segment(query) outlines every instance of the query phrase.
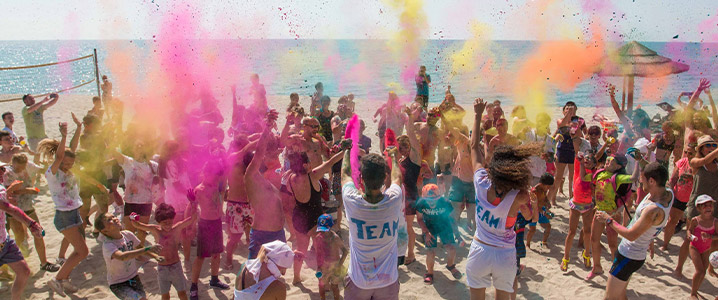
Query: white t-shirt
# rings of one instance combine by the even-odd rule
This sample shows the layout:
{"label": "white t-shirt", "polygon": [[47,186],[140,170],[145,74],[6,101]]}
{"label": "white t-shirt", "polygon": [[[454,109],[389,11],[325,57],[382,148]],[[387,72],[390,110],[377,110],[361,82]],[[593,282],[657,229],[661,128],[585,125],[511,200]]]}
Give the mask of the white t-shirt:
{"label": "white t-shirt", "polygon": [[[541,177],[546,171],[546,161],[540,156],[534,155],[529,157],[530,163],[529,169],[533,177]],[[544,142],[545,138],[537,136],[534,129],[530,129],[532,130],[527,131],[525,141],[530,143],[533,142]]]}
{"label": "white t-shirt", "polygon": [[342,194],[349,228],[350,262],[348,270],[348,274],[354,284],[361,289],[374,289],[386,287],[398,281],[397,258],[397,233],[400,221],[403,217],[401,210],[403,205],[401,187],[393,183],[384,193],[385,197],[379,203],[371,204],[364,199],[361,192],[351,182],[343,185]]}
{"label": "white t-shirt", "polygon": [[19,140],[15,133],[14,134],[13,130],[8,127],[5,127],[1,130],[9,132],[13,140],[14,145],[19,143]]}
{"label": "white t-shirt", "polygon": [[[4,243],[8,237],[8,233],[6,229],[6,215],[5,211],[1,210],[0,211],[0,243]],[[0,185],[0,202],[3,202],[8,203],[6,192],[6,190],[4,186]]]}
{"label": "white t-shirt", "polygon": [[[187,191],[191,186],[191,184],[187,173],[179,170],[176,163],[170,159],[166,165],[166,178],[163,179],[165,188],[164,197],[165,202],[173,207],[177,211],[184,211],[188,205],[188,201],[186,195]],[[184,187],[180,189],[176,188],[175,184],[179,184]]]}
{"label": "white t-shirt", "polygon": [[124,155],[124,162],[120,165],[125,173],[125,203],[142,204],[149,204],[153,203],[153,178],[157,173],[158,164],[153,161],[142,163],[136,161],[130,157]]}
{"label": "white t-shirt", "polygon": [[107,280],[110,285],[124,282],[136,276],[140,266],[136,259],[132,259],[124,261],[112,258],[112,254],[119,250],[123,252],[128,251],[135,250],[136,246],[140,243],[139,239],[130,231],[121,231],[122,239],[111,239],[103,235],[101,237],[102,243],[103,255],[107,269]]}
{"label": "white t-shirt", "polygon": [[76,178],[71,174],[69,175],[58,169],[56,174],[53,175],[49,167],[45,173],[46,178],[53,202],[54,202],[56,210],[63,211],[69,211],[77,209],[82,206],[82,201],[79,195],[79,191]]}

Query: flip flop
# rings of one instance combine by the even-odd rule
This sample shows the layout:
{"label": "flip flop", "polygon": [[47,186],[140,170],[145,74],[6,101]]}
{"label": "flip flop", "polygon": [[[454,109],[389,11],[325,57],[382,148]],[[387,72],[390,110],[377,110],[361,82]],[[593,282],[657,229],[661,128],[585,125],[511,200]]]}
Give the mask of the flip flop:
{"label": "flip flop", "polygon": [[462,275],[462,274],[460,271],[456,269],[456,265],[455,264],[451,266],[446,265],[448,266],[446,267],[452,274],[455,279],[461,279]]}
{"label": "flip flop", "polygon": [[603,274],[605,272],[601,272],[595,273],[592,271],[586,276],[585,280],[591,280],[595,277]]}
{"label": "flip flop", "polygon": [[433,274],[428,274],[428,273],[424,275],[424,283],[427,285],[432,285],[433,283]]}
{"label": "flip flop", "polygon": [[582,252],[582,256],[584,261],[584,265],[587,269],[588,268],[592,267],[591,261],[591,257],[586,255],[586,251],[585,248]]}
{"label": "flip flop", "polygon": [[560,267],[561,271],[566,272],[568,270],[568,266],[569,260],[567,259],[562,259],[562,261]]}

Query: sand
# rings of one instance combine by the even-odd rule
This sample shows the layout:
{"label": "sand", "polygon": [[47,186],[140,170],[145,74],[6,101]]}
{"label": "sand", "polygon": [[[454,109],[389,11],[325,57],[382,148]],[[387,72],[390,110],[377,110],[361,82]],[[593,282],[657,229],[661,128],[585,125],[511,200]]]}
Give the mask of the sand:
{"label": "sand", "polygon": [[[606,275],[599,276],[590,281],[583,280],[589,270],[583,267],[580,258],[580,250],[575,242],[568,272],[564,274],[559,268],[568,221],[567,198],[559,195],[557,208],[552,209],[557,214],[552,223],[553,229],[547,247],[542,248],[538,246],[542,233],[540,228],[534,238],[533,250],[529,250],[526,258],[522,260],[526,268],[519,278],[518,299],[598,299],[603,296],[606,282]],[[676,280],[670,274],[676,263],[680,239],[686,232],[682,231],[673,238],[669,252],[657,251],[654,259],[649,258],[643,268],[633,276],[629,286],[628,295],[629,299],[686,299],[690,292],[690,279]],[[425,272],[425,246],[417,241],[416,252],[417,261],[409,266],[399,267],[400,299],[468,299],[468,289],[465,279],[455,281],[445,266],[446,254],[439,249],[437,257],[434,286],[426,286],[421,278]],[[114,299],[107,285],[105,267],[100,245],[93,238],[88,238],[87,242],[91,255],[72,272],[71,281],[81,289],[70,297],[76,299]],[[51,137],[58,137],[57,121],[71,122],[70,113],[84,114],[90,107],[90,95],[63,95],[58,104],[45,113],[47,132]],[[55,261],[62,236],[53,226],[54,207],[48,193],[44,190],[35,206],[46,232],[45,240],[49,261]],[[55,274],[40,271],[37,255],[33,252],[27,259],[33,274],[23,296],[29,299],[59,299],[45,283]],[[305,268],[302,273],[305,282],[296,286],[288,285],[288,299],[319,299],[317,281],[312,270]],[[149,299],[160,299],[157,280],[156,263],[152,262],[139,271]],[[373,151],[377,151],[376,124],[369,119],[380,102],[356,100],[358,113],[367,118],[367,135],[373,138]],[[200,277],[200,299],[232,299],[232,291],[208,290],[209,267],[207,262]],[[247,259],[246,245],[240,245],[234,256],[235,270],[220,270],[220,280],[233,285],[239,265]],[[18,102],[0,103],[0,112],[9,111],[16,114],[15,132],[19,135],[24,135],[25,131],[20,113],[23,103]],[[706,278],[701,288],[701,294],[705,297],[718,295],[718,278]],[[578,114],[589,119],[597,111],[608,116],[614,115],[610,108],[579,108]],[[457,250],[457,268],[465,273],[467,246]],[[280,111],[285,110],[288,96],[271,96],[269,101]],[[689,279],[693,274],[693,264],[688,260],[683,274]],[[602,263],[607,272],[610,267],[609,252],[604,250]],[[651,116],[659,111],[654,105],[645,107]],[[550,114],[555,118],[560,115],[560,109],[552,108]],[[6,290],[0,293],[0,299],[9,299],[10,293]],[[348,238],[347,225],[342,223],[342,235]],[[288,270],[285,278],[288,283],[292,280],[292,270]],[[229,99],[220,105],[224,108],[230,108]],[[466,116],[467,125],[472,117],[471,113]],[[462,233],[466,236],[472,235],[462,228]],[[414,224],[415,232],[420,232],[418,225]],[[494,292],[489,290],[489,298],[493,298]],[[172,290],[172,298],[176,298],[176,292]],[[302,99],[303,104],[307,107],[306,99]],[[466,104],[467,111],[473,109]],[[608,249],[604,237],[604,248]],[[222,109],[228,113],[232,109]],[[229,120],[229,114],[224,119]]]}

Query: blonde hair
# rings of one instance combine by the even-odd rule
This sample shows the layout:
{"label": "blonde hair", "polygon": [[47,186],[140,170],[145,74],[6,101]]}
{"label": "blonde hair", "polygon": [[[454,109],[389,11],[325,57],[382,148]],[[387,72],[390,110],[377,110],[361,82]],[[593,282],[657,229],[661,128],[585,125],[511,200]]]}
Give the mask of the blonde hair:
{"label": "blonde hair", "polygon": [[263,264],[265,264],[267,263],[269,259],[268,256],[268,252],[264,246],[261,246],[261,247],[256,258],[259,261]]}
{"label": "blonde hair", "polygon": [[26,164],[28,161],[28,157],[23,153],[19,153],[12,156],[12,163],[19,164]]}
{"label": "blonde hair", "polygon": [[39,156],[39,161],[43,164],[47,164],[51,163],[54,159],[56,152],[59,147],[59,141],[52,139],[46,138],[39,142],[36,150]]}

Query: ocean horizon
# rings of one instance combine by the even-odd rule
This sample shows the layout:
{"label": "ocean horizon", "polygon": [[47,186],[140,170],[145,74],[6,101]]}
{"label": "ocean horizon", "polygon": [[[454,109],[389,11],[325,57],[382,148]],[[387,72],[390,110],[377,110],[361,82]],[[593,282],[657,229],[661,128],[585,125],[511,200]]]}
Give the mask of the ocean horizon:
{"label": "ocean horizon", "polygon": [[[295,92],[302,96],[313,94],[315,82],[323,82],[326,94],[333,98],[350,93],[361,99],[384,100],[389,91],[397,91],[401,94],[414,95],[414,90],[410,83],[401,82],[400,74],[404,67],[390,50],[390,40],[342,39],[303,39],[297,40],[275,39],[200,39],[217,51],[241,48],[244,73],[258,73],[269,95],[286,95]],[[516,83],[512,84],[523,64],[541,44],[553,41],[498,40],[481,42],[468,61],[472,66],[457,65],[457,57],[465,46],[472,45],[470,40],[429,39],[423,41],[416,67],[424,64],[433,80],[430,89],[430,102],[440,102],[447,86],[452,85],[452,92],[459,103],[469,104],[477,97],[493,100],[497,99],[509,105],[522,103],[527,99],[518,99]],[[135,64],[126,67],[137,71],[137,82],[143,82],[143,61],[152,53],[154,40],[139,39],[135,40],[26,40],[0,41],[0,68],[41,64],[75,58],[91,54],[97,48],[99,75],[106,75],[112,80],[116,76],[105,61],[117,45],[133,47],[132,60]],[[636,78],[635,103],[649,105],[664,101],[673,103],[681,92],[694,90],[699,79],[714,70],[718,61],[718,43],[678,42],[640,42],[659,54],[689,65],[690,71],[662,78]],[[40,94],[69,87],[94,79],[94,65],[91,59],[73,63],[70,68],[54,67],[18,70],[0,70],[0,94]],[[606,83],[613,83],[621,90],[621,77],[601,77],[594,74],[576,85],[572,90],[564,91],[550,85],[544,92],[547,106],[561,105],[567,101],[574,101],[580,106],[610,106],[605,91]],[[73,90],[71,93],[96,94],[96,85],[92,83]],[[241,90],[248,85],[248,77],[231,79]],[[622,42],[608,42],[618,46]]]}

